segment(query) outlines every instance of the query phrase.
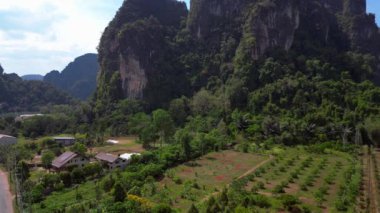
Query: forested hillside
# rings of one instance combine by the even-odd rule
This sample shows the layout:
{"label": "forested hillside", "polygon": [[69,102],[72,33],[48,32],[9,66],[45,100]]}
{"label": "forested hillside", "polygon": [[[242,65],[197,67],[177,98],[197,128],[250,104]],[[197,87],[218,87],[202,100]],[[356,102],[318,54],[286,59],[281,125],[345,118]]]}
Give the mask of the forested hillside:
{"label": "forested hillside", "polygon": [[74,97],[84,100],[88,99],[95,92],[96,86],[96,80],[99,67],[96,54],[86,54],[79,57],[69,64],[67,66],[62,72],[56,71],[52,71],[45,76],[43,80],[51,84],[56,87],[65,91]]}
{"label": "forested hillside", "polygon": [[[379,114],[380,90],[375,84],[379,75],[380,35],[372,14],[366,14],[365,1],[345,1],[341,0],[327,1],[318,0],[306,1],[280,0],[236,1],[193,0],[188,15],[184,4],[171,0],[152,1],[148,0],[127,0],[106,29],[99,45],[99,59],[101,67],[94,111],[99,117],[112,112],[116,115],[117,104],[121,99],[138,100],[147,112],[161,107],[174,111],[172,115],[182,124],[186,123],[189,116],[213,119],[215,123],[224,122],[230,125],[234,122],[240,122],[238,131],[242,131],[252,137],[262,140],[271,139],[281,143],[300,143],[339,139],[345,129],[353,130],[370,117]],[[110,122],[100,118],[101,126],[113,126],[115,122]]]}
{"label": "forested hillside", "polygon": [[0,113],[13,112],[38,111],[40,107],[45,106],[51,105],[68,104],[73,103],[74,100],[67,94],[63,92],[58,90],[46,83],[38,81],[25,81],[21,78],[15,74],[5,74],[3,69],[0,65]]}

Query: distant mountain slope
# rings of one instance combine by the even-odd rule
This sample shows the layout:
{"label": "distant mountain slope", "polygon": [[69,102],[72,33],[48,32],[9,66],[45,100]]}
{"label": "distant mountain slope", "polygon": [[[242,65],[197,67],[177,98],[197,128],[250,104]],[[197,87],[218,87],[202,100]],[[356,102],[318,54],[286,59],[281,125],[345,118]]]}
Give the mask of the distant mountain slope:
{"label": "distant mountain slope", "polygon": [[22,76],[20,77],[24,80],[30,81],[31,80],[42,81],[44,77],[43,75],[35,74],[31,74]]}
{"label": "distant mountain slope", "polygon": [[25,81],[16,74],[5,74],[0,65],[0,113],[10,112],[31,111],[38,111],[41,106],[53,105],[62,104],[68,104],[73,103],[74,100],[67,94],[63,92],[58,90],[50,85],[46,83],[37,81]]}
{"label": "distant mountain slope", "polygon": [[61,73],[58,71],[52,71],[45,76],[43,80],[46,82],[50,83],[56,87],[64,90],[73,96],[82,99],[86,99],[95,91],[96,87],[96,81],[97,73],[99,69],[97,58],[97,54],[86,54],[77,58],[66,67]]}

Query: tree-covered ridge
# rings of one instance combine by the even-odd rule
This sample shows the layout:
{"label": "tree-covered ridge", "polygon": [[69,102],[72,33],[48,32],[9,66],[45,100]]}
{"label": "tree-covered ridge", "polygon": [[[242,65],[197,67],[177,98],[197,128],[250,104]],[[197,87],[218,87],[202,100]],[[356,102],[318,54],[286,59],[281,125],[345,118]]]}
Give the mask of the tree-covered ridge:
{"label": "tree-covered ridge", "polygon": [[[102,66],[94,108],[95,115],[100,116],[105,113],[111,117],[96,119],[100,128],[108,128],[111,132],[138,133],[155,132],[147,129],[140,132],[130,131],[128,122],[142,119],[142,123],[150,121],[145,115],[135,118],[133,114],[143,110],[149,112],[159,107],[167,109],[177,124],[184,126],[192,124],[192,119],[205,119],[214,124],[222,122],[231,127],[237,119],[241,122],[237,132],[233,128],[229,130],[231,135],[243,133],[246,137],[281,143],[289,143],[322,142],[326,140],[338,141],[343,134],[351,136],[367,122],[379,112],[379,88],[372,83],[378,73],[378,60],[379,50],[367,44],[380,42],[380,35],[372,15],[365,14],[365,1],[291,1],[265,0],[249,2],[244,0],[234,1],[225,0],[221,1],[192,1],[191,8],[185,25],[176,25],[177,30],[169,30],[166,23],[158,13],[140,8],[143,4],[126,0],[103,36],[99,49]],[[170,10],[171,6],[176,5],[175,1],[162,1],[157,8]],[[145,140],[155,141],[158,135],[144,135]],[[141,89],[136,93],[131,95],[130,86]],[[109,33],[119,32],[116,40]],[[140,100],[130,102],[124,98]],[[113,60],[121,55],[123,60]],[[106,68],[111,62],[114,68]],[[154,72],[147,72],[151,67]],[[363,21],[362,25],[354,24]],[[132,108],[126,111],[126,106]]]}
{"label": "tree-covered ridge", "polygon": [[58,90],[46,83],[41,82],[37,81],[25,81],[15,74],[7,74],[3,73],[3,67],[0,70],[0,113],[11,112],[38,111],[40,107],[44,106],[60,104],[68,104],[73,103],[73,99],[68,95],[63,92]]}
{"label": "tree-covered ridge", "polygon": [[95,92],[96,86],[96,82],[97,74],[99,70],[98,59],[96,54],[86,54],[77,58],[66,67],[61,73],[57,71],[52,71],[45,76],[43,80],[51,84],[57,88],[61,89],[65,91],[71,95],[77,98],[84,100],[89,98]]}
{"label": "tree-covered ridge", "polygon": [[[372,14],[366,14],[364,1],[341,0],[331,1],[314,0],[310,1],[287,1],[269,0],[247,1],[243,0],[233,1],[226,0],[222,1],[192,1],[190,11],[186,20],[186,11],[179,2],[162,0],[162,2],[156,1],[148,7],[143,6],[148,2],[127,0],[106,29],[99,46],[101,69],[97,98],[97,109],[101,110],[107,103],[127,98],[143,100],[151,110],[159,106],[167,106],[171,99],[184,95],[190,96],[201,89],[217,82],[228,85],[232,81],[241,83],[240,88],[229,87],[225,89],[234,92],[244,92],[242,88],[252,91],[265,82],[260,82],[257,70],[268,56],[294,66],[283,72],[294,71],[305,71],[305,62],[309,60],[317,60],[325,66],[324,79],[338,79],[341,71],[349,71],[354,81],[376,80],[380,73],[377,66],[379,51],[376,47],[380,41],[380,35]],[[172,23],[166,20],[172,13]],[[173,7],[182,12],[173,13]],[[307,75],[317,75],[315,72]]]}

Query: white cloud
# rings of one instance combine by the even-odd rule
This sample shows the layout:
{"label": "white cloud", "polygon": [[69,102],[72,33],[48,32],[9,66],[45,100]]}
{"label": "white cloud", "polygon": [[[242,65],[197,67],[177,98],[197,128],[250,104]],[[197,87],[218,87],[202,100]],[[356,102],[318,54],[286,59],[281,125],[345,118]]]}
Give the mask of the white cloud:
{"label": "white cloud", "polygon": [[45,73],[54,69],[62,70],[65,66],[76,57],[89,52],[95,52],[101,35],[104,29],[122,4],[122,0],[31,0],[0,0],[0,61],[7,72],[15,72],[21,75],[29,73]]}

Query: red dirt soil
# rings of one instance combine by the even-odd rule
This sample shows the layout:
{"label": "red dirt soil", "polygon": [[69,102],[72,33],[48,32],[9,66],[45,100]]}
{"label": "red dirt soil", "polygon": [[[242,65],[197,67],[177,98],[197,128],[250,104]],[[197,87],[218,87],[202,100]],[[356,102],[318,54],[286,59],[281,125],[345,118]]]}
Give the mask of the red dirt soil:
{"label": "red dirt soil", "polygon": [[215,176],[215,180],[219,181],[223,181],[225,178],[225,177],[221,175],[219,176]]}

